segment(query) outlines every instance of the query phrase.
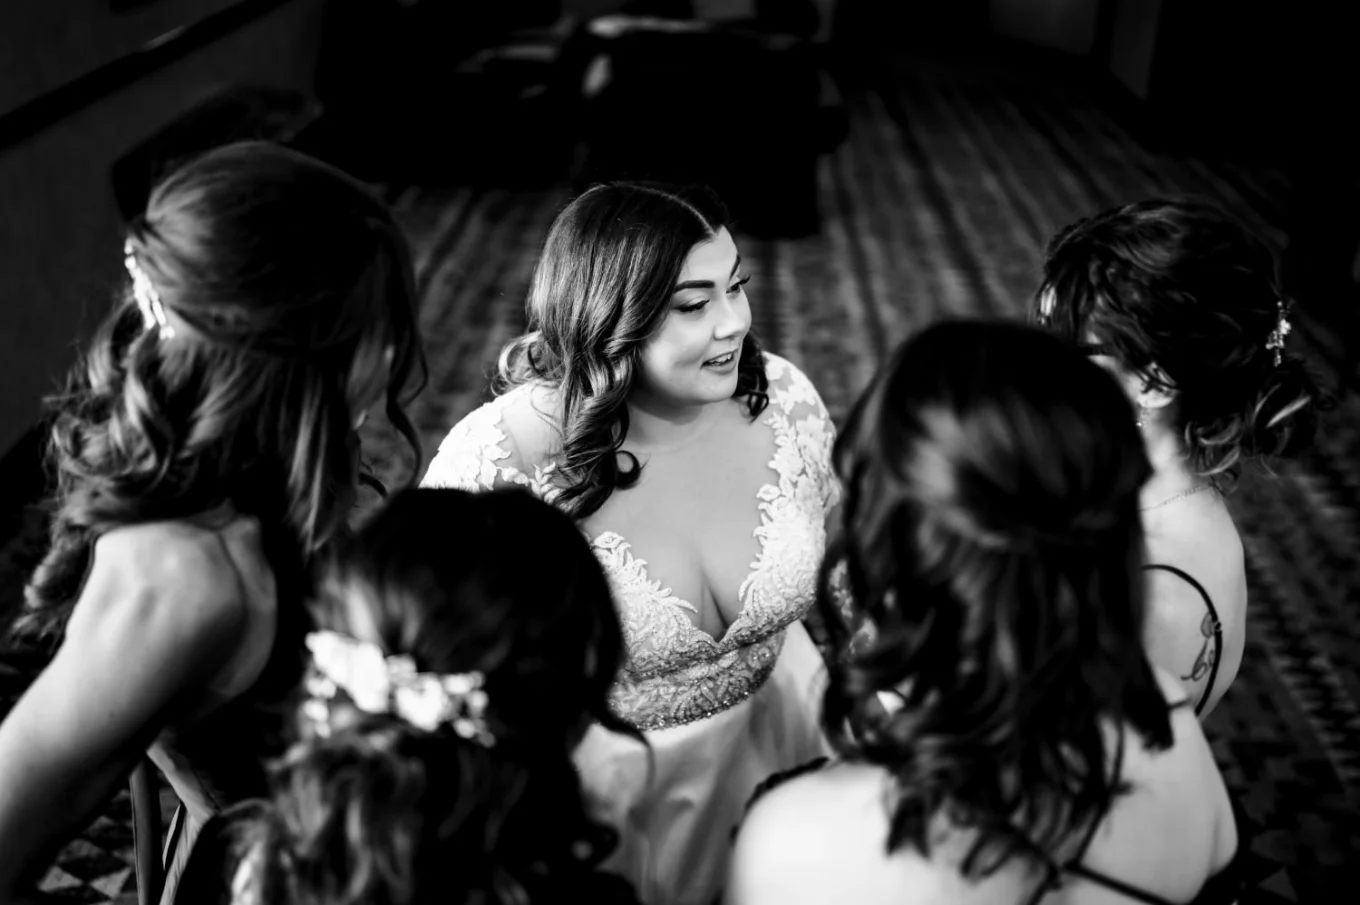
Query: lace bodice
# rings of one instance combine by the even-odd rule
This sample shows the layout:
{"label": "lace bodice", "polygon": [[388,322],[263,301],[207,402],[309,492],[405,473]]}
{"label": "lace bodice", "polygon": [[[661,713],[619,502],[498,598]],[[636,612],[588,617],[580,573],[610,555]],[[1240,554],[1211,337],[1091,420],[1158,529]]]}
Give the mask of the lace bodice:
{"label": "lace bodice", "polygon": [[[728,708],[758,690],[772,670],[783,641],[783,629],[806,613],[815,596],[817,574],[825,545],[825,519],[840,495],[829,461],[835,431],[823,402],[806,376],[786,360],[766,354],[770,402],[757,424],[774,434],[774,453],[768,464],[771,477],[751,501],[760,518],[755,530],[760,550],[739,590],[740,613],[719,639],[695,626],[683,611],[696,608],[676,596],[654,575],[621,534],[605,530],[590,542],[604,568],[618,605],[627,647],[627,661],[612,695],[618,713],[644,730],[688,723]],[[551,503],[559,493],[552,456],[527,462],[505,425],[505,413],[530,386],[521,386],[473,411],[448,433],[421,484],[475,490],[521,485]]]}

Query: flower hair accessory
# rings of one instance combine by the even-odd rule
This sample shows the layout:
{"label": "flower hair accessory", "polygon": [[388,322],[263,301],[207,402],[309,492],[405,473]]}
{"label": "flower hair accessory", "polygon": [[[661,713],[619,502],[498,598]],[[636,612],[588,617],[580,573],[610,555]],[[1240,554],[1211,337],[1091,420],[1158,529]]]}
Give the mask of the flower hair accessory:
{"label": "flower hair accessory", "polygon": [[330,735],[329,702],[342,689],[358,709],[369,714],[391,714],[425,731],[432,732],[442,725],[449,725],[461,737],[489,747],[495,743],[484,718],[488,699],[483,687],[485,677],[479,672],[445,675],[417,672],[412,658],[405,655],[385,656],[377,645],[331,631],[310,632],[305,640],[313,661],[306,682],[307,698],[302,711],[321,737]]}
{"label": "flower hair accessory", "polygon": [[1285,340],[1292,330],[1292,325],[1288,317],[1288,309],[1284,300],[1277,300],[1277,319],[1276,326],[1269,335],[1265,344],[1266,349],[1274,351],[1274,364],[1277,368],[1281,363]]}
{"label": "flower hair accessory", "polygon": [[137,262],[134,245],[131,240],[126,240],[124,247],[124,261],[125,267],[132,280],[134,298],[142,314],[146,330],[157,328],[162,339],[168,339],[174,336],[175,331],[169,320],[159,295],[149,277]]}

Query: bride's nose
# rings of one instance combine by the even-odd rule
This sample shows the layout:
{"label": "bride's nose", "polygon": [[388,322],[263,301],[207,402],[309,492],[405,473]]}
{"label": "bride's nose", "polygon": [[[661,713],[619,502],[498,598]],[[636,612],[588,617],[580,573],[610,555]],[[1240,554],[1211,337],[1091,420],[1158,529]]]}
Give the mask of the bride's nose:
{"label": "bride's nose", "polygon": [[744,302],[739,305],[734,304],[729,300],[725,299],[720,302],[719,315],[714,326],[714,339],[723,340],[729,339],[742,335],[749,329],[750,321],[749,307]]}

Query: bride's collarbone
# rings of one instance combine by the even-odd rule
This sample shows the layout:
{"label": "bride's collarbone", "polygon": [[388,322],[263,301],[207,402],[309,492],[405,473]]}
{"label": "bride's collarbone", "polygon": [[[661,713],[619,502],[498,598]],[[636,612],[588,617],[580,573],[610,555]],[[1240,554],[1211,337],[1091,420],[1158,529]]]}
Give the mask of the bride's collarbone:
{"label": "bride's collarbone", "polygon": [[762,524],[761,493],[770,485],[779,486],[780,477],[772,466],[776,444],[769,426],[741,418],[676,449],[658,450],[624,443],[621,451],[632,453],[643,470],[634,485],[613,492],[600,509],[585,520],[584,526],[594,538],[612,535],[626,543],[631,559],[644,561],[644,578],[682,602],[687,619],[715,638],[722,638],[741,611],[740,590],[762,552],[756,529]]}
{"label": "bride's collarbone", "polygon": [[757,486],[719,486],[676,481],[659,493],[657,482],[617,492],[585,524],[592,536],[615,535],[627,543],[630,556],[645,563],[643,576],[680,601],[690,621],[716,638],[722,636],[741,611],[740,590],[761,550],[755,530],[761,522]]}
{"label": "bride's collarbone", "polygon": [[714,539],[748,537],[760,522],[759,501],[763,487],[778,482],[778,476],[768,467],[767,460],[748,455],[684,459],[656,457],[641,463],[642,472],[633,486],[616,490],[591,520],[596,533],[610,530],[625,536],[648,535],[666,540],[668,544],[703,552]]}

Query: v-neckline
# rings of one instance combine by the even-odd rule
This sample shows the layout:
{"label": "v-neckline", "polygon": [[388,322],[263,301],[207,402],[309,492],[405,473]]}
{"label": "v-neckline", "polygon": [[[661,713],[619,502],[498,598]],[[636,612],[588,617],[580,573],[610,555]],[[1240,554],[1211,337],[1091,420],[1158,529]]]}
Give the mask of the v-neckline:
{"label": "v-neckline", "polygon": [[693,603],[671,592],[670,588],[652,575],[649,560],[636,555],[636,550],[626,536],[615,530],[604,530],[592,537],[589,544],[592,549],[622,549],[638,570],[638,577],[648,587],[655,586],[670,612],[682,623],[688,634],[699,637],[716,650],[726,646],[737,628],[747,616],[748,608],[744,593],[765,562],[766,540],[760,529],[768,523],[761,504],[773,495],[778,495],[783,477],[776,464],[780,447],[779,425],[768,409],[758,418],[758,423],[768,429],[773,441],[773,448],[763,468],[774,473],[775,480],[763,482],[753,496],[758,523],[751,529],[757,540],[758,547],[753,564],[739,584],[736,595],[740,608],[736,616],[726,627],[720,637],[706,631],[687,616],[684,609],[699,615],[699,608]]}
{"label": "v-neckline", "polygon": [[590,543],[592,549],[621,549],[625,551],[630,562],[637,567],[641,581],[649,586],[655,585],[662,596],[661,601],[689,633],[702,639],[717,650],[723,648],[733,636],[734,631],[747,615],[748,607],[743,593],[749,586],[751,579],[759,572],[765,556],[765,538],[757,530],[765,524],[765,517],[758,504],[772,487],[778,493],[778,485],[766,482],[756,493],[758,523],[751,531],[756,535],[758,547],[754,565],[743,578],[737,589],[736,595],[740,608],[736,616],[726,627],[720,637],[706,631],[687,616],[685,610],[700,614],[695,604],[673,593],[671,589],[651,574],[649,561],[636,555],[635,549],[625,536],[616,531],[606,530],[595,536]]}

